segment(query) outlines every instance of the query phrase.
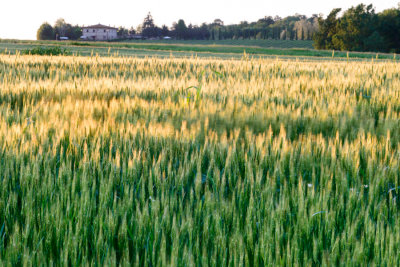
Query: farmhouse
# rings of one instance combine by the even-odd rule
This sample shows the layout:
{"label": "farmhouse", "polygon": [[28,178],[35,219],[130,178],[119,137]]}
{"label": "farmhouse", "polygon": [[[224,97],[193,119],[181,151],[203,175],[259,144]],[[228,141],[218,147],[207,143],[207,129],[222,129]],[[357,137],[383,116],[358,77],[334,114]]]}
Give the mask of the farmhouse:
{"label": "farmhouse", "polygon": [[85,27],[82,27],[82,32],[83,34],[82,39],[93,40],[109,40],[116,39],[117,37],[117,28],[107,26],[99,24],[95,25]]}

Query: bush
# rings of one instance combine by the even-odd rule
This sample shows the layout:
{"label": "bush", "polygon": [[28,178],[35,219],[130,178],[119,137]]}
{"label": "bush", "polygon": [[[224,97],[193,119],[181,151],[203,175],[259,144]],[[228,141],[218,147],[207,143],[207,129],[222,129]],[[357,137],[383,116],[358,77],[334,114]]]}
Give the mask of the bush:
{"label": "bush", "polygon": [[71,52],[68,50],[64,48],[56,47],[50,47],[46,48],[42,47],[35,47],[35,48],[22,51],[22,54],[39,55],[71,55]]}

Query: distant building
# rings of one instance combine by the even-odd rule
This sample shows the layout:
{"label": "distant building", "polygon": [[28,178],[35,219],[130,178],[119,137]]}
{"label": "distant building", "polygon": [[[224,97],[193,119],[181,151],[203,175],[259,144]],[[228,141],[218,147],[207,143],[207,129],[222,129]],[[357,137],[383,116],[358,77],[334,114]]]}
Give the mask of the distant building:
{"label": "distant building", "polygon": [[81,38],[83,39],[100,41],[117,39],[117,28],[107,26],[99,24],[90,26],[84,27],[82,27],[82,32],[83,36]]}

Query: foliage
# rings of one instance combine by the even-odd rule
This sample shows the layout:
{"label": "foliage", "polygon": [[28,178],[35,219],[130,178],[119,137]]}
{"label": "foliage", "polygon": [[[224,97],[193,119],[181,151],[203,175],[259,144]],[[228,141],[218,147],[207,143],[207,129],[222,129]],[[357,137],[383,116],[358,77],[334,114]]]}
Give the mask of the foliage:
{"label": "foliage", "polygon": [[359,5],[351,8],[346,11],[341,18],[337,26],[337,32],[332,38],[333,46],[340,50],[353,51],[363,51],[368,50],[365,44],[365,40],[373,34],[375,29],[375,25],[377,25],[377,17],[373,8],[372,5],[365,6],[363,3]]}
{"label": "foliage", "polygon": [[[279,40],[311,40],[317,29],[317,15],[314,15],[309,18],[303,15],[290,16],[285,18],[275,17],[264,17],[255,22],[242,22],[239,24],[225,25],[221,19],[216,19],[211,23],[203,23],[200,25],[186,25],[185,21],[181,19],[174,23],[170,29],[166,26],[159,27],[155,24],[153,18],[149,12],[142,24],[138,26],[137,31],[147,38],[160,38],[166,36],[172,36],[179,40],[238,40],[242,39],[255,40],[266,40],[270,39]],[[128,40],[130,36],[125,36]]]}
{"label": "foliage", "polygon": [[378,31],[379,35],[383,38],[385,45],[387,51],[400,53],[400,5],[398,9],[395,8],[386,10],[378,14]]}
{"label": "foliage", "polygon": [[165,37],[170,35],[170,33],[169,28],[165,25],[164,24],[161,28],[160,32],[161,36],[161,37]]}
{"label": "foliage", "polygon": [[63,37],[67,37],[71,40],[75,40],[79,39],[82,35],[82,31],[81,27],[77,25],[73,26],[71,24],[67,23],[66,23],[64,19],[58,19],[55,24],[54,28],[55,30],[56,35],[57,33],[58,38]]}
{"label": "foliage", "polygon": [[[47,23],[42,24],[38,31],[37,39],[40,40],[55,40],[57,37],[58,41],[60,37],[67,37],[71,40],[75,40],[79,39],[82,35],[82,31],[81,27],[77,25],[73,26],[65,21],[64,19],[60,18],[55,22],[54,27],[53,27]],[[45,28],[46,32],[47,33],[44,33],[39,36],[39,32],[42,32]]]}
{"label": "foliage", "polygon": [[318,18],[319,27],[319,31],[315,34],[314,39],[314,45],[316,49],[332,49],[334,48],[332,40],[333,36],[336,34],[337,30],[337,17],[338,13],[342,10],[339,8],[335,8],[337,9],[332,10],[325,20],[321,17]]}
{"label": "foliage", "polygon": [[[400,189],[399,66],[392,62],[312,62],[282,61],[274,59],[244,60],[128,58],[114,57],[45,57],[21,55],[0,55],[0,265],[11,266],[104,266],[267,266],[369,266],[396,266],[399,261],[398,247],[400,243]],[[202,82],[198,102],[186,102],[186,87]],[[203,75],[207,67],[223,75]]]}
{"label": "foliage", "polygon": [[289,16],[283,19],[279,17],[271,18],[273,17],[265,17],[255,22],[248,23],[246,20],[236,25],[224,25],[222,21],[219,20],[207,26],[210,32],[210,37],[212,40],[235,39],[264,39],[299,40],[311,40],[317,29],[316,27],[317,23],[317,16],[315,15],[308,18],[306,16],[297,14],[294,16]]}
{"label": "foliage", "polygon": [[150,12],[149,12],[145,19],[144,20],[142,25],[142,29],[150,28],[154,28],[155,27],[154,20]]}
{"label": "foliage", "polygon": [[387,46],[386,47],[385,39],[380,35],[378,31],[375,31],[364,40],[362,42],[363,45],[365,50],[370,51],[385,51]]}
{"label": "foliage", "polygon": [[341,9],[334,9],[326,19],[319,17],[319,30],[314,39],[315,43],[314,46],[318,49],[331,49],[353,51],[372,51],[395,52],[400,52],[400,39],[399,35],[400,31],[398,26],[400,26],[400,9],[392,9],[386,10],[380,13],[376,14],[372,5],[367,5],[361,4],[345,11],[342,17],[336,18]]}
{"label": "foliage", "polygon": [[[225,25],[221,19],[216,19],[211,23],[203,23],[199,25],[186,24],[182,19],[172,25],[171,30],[164,24],[161,28],[155,24],[151,13],[148,13],[142,24],[137,27],[137,30],[129,30],[123,27],[119,27],[118,36],[121,39],[132,39],[135,33],[141,34],[145,38],[153,39],[168,36],[172,36],[179,40],[236,40],[241,39],[256,40],[266,40],[270,39],[279,40],[311,40],[317,30],[317,15],[313,15],[309,18],[304,15],[298,14],[284,18],[277,17],[273,18],[269,16],[250,23],[244,21],[238,24]],[[66,23],[64,19],[58,19],[55,24],[54,29],[58,37],[64,36],[74,40],[78,39],[82,34],[81,27]]]}
{"label": "foliage", "polygon": [[50,24],[46,23],[43,23],[39,28],[37,32],[37,40],[54,40],[55,38],[55,33],[53,28]]}
{"label": "foliage", "polygon": [[123,27],[119,27],[117,31],[117,36],[120,38],[124,38],[129,34],[129,30]]}
{"label": "foliage", "polygon": [[154,24],[154,20],[150,12],[149,12],[145,19],[144,20],[141,26],[141,32],[142,36],[148,38],[152,38],[157,37],[161,35],[161,29]]}
{"label": "foliage", "polygon": [[22,51],[22,54],[31,55],[62,55],[66,56],[67,55],[71,55],[71,52],[68,50],[64,48],[56,47],[35,47],[35,48]]}
{"label": "foliage", "polygon": [[188,33],[188,29],[186,25],[184,20],[182,19],[180,19],[177,23],[173,25],[173,29],[174,35],[175,35],[177,39],[181,40],[183,39],[187,39]]}

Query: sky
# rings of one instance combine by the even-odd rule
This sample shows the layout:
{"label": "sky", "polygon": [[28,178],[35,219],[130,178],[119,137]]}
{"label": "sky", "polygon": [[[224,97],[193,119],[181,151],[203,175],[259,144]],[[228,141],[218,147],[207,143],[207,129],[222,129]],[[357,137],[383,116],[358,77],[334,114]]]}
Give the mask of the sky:
{"label": "sky", "polygon": [[[210,23],[217,18],[221,19],[226,24],[238,23],[245,20],[250,22],[266,16],[273,16],[278,15],[283,17],[297,13],[309,16],[313,14],[322,14],[326,16],[332,9],[338,7],[346,9],[359,4],[363,0],[337,0],[333,1],[319,0],[203,0],[170,0],[166,1],[156,0],[114,0],[110,1],[99,0],[5,0],[0,3],[0,38],[7,39],[35,39],[37,30],[43,22],[48,22],[53,25],[58,18],[64,18],[69,24],[90,25],[99,23],[112,26],[136,27],[143,22],[144,17],[151,11],[155,24],[160,26],[164,24],[170,27],[173,23],[183,18],[187,24],[200,24],[204,22]],[[388,8],[397,7],[400,0],[370,0],[364,4],[373,4],[378,12]]]}

